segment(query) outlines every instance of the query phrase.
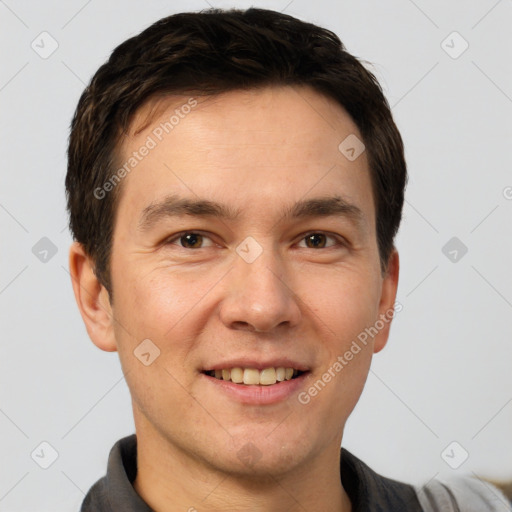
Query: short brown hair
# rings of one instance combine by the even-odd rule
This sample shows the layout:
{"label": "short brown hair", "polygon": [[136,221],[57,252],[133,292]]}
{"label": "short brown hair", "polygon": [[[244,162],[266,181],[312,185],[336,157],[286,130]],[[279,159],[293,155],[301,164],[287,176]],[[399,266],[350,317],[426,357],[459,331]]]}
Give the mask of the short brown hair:
{"label": "short brown hair", "polygon": [[128,129],[136,111],[150,99],[167,94],[213,95],[238,89],[249,89],[277,85],[307,85],[339,103],[357,124],[367,151],[376,210],[376,231],[382,270],[386,269],[401,218],[407,174],[402,139],[392,117],[389,105],[375,76],[351,55],[333,32],[284,14],[265,9],[252,8],[245,10],[210,9],[205,11],[174,14],[158,21],[139,34],[120,44],[95,74],[81,96],[71,124],[66,182],[67,204],[70,216],[70,229],[75,240],[81,243],[94,262],[96,275],[112,297],[109,265],[117,203],[121,187],[117,186],[103,198],[98,199],[94,192],[112,176],[120,159],[119,142]]}

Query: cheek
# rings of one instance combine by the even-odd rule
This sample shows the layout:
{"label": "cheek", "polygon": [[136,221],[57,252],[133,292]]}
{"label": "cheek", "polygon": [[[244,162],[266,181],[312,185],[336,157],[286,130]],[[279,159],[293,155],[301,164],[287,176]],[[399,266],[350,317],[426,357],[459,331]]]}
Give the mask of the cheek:
{"label": "cheek", "polygon": [[141,271],[132,273],[133,279],[127,278],[118,284],[120,302],[117,308],[117,318],[124,321],[131,331],[139,338],[154,338],[163,341],[167,334],[170,341],[173,337],[171,334],[182,329],[183,319],[188,316],[201,301],[211,285],[210,280],[200,279],[190,280],[179,276],[179,270],[167,271],[157,268],[146,275]]}
{"label": "cheek", "polygon": [[336,429],[345,423],[360,398],[368,375],[373,353],[373,341],[369,338],[361,342],[365,328],[372,324],[377,307],[370,303],[375,302],[374,297],[365,295],[359,290],[347,287],[344,293],[337,292],[328,300],[327,293],[318,301],[323,303],[317,311],[319,321],[315,323],[318,329],[316,338],[318,345],[318,353],[322,354],[320,367],[310,378],[306,388],[297,398],[300,404],[300,410],[308,411],[310,417],[320,424],[329,425]]}
{"label": "cheek", "polygon": [[[119,355],[134,404],[146,415],[154,419],[157,423],[167,421],[169,411],[177,409],[184,410],[194,406],[189,390],[195,377],[190,363],[187,358],[197,339],[199,326],[194,316],[195,307],[207,291],[201,287],[192,289],[188,284],[170,276],[165,277],[163,272],[145,277],[142,271],[136,278],[121,280],[117,285],[119,300],[116,304],[115,313],[116,317],[115,334],[118,341]],[[144,364],[143,353],[149,353],[149,365]],[[142,346],[146,347],[143,351],[138,348]]]}
{"label": "cheek", "polygon": [[319,304],[317,314],[329,328],[322,337],[327,357],[324,363],[319,376],[321,383],[316,384],[317,389],[325,383],[326,392],[322,403],[328,404],[334,418],[342,416],[346,419],[355,406],[361,394],[368,375],[373,353],[373,339],[365,334],[365,329],[373,325],[377,317],[380,295],[380,286],[379,274],[367,269],[358,273],[353,269],[337,279],[332,279],[325,283],[325,294],[316,294]]}
{"label": "cheek", "polygon": [[304,302],[313,312],[318,324],[325,332],[325,338],[329,346],[337,351],[344,351],[346,346],[360,334],[367,327],[373,323],[377,317],[380,297],[380,281],[368,267],[359,273],[353,269],[344,269],[326,275],[321,279],[316,279],[314,290],[310,286],[300,294]]}
{"label": "cheek", "polygon": [[[116,330],[120,359],[124,370],[129,371],[133,369],[133,382],[130,382],[130,387],[140,403],[153,402],[152,396],[161,396],[169,408],[172,403],[189,402],[191,397],[183,391],[192,388],[196,375],[196,368],[193,355],[201,339],[201,333],[214,313],[215,304],[210,299],[209,293],[218,281],[218,277],[213,275],[190,277],[177,270],[159,268],[145,273],[140,267],[133,272],[133,279],[128,279],[128,271],[125,280],[118,284],[120,301],[117,306],[116,317],[120,320]],[[139,379],[141,362],[134,355],[142,341],[148,339],[157,347],[154,352],[158,354],[153,365],[142,368],[143,378]],[[151,385],[154,389],[148,395],[147,391]],[[159,405],[155,401],[154,408]]]}
{"label": "cheek", "polygon": [[319,351],[323,352],[321,359],[321,368],[315,377],[323,382],[317,383],[316,388],[324,386],[329,389],[324,396],[325,402],[331,402],[342,414],[353,409],[364,386],[371,362],[373,351],[373,339],[365,334],[365,329],[373,325],[378,315],[380,281],[373,274],[357,273],[352,269],[345,274],[339,273],[322,280],[321,286],[316,287],[314,293],[309,292],[307,302],[314,314],[316,335]]}
{"label": "cheek", "polygon": [[[184,294],[180,286],[168,279],[158,279],[154,276],[145,276],[139,267],[139,273],[128,272],[114,284],[115,295],[114,308],[115,321],[114,326],[120,360],[124,371],[127,375],[132,391],[144,401],[143,396],[156,394],[157,390],[151,388],[166,382],[165,386],[173,386],[172,380],[165,370],[169,365],[169,360],[174,361],[169,373],[183,381],[183,364],[188,350],[187,341],[192,338],[183,330],[186,325],[187,314],[194,300],[194,294]],[[134,376],[144,376],[137,383]]]}

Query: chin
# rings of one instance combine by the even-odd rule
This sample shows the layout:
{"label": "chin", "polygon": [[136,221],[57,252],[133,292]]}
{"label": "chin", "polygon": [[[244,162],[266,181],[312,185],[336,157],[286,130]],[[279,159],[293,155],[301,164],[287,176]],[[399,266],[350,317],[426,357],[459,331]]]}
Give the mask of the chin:
{"label": "chin", "polygon": [[259,426],[257,431],[252,434],[233,436],[233,441],[227,449],[229,456],[222,461],[222,470],[240,476],[260,477],[264,478],[281,476],[290,471],[295,467],[302,464],[307,457],[310,450],[305,442],[305,434],[291,433],[283,431],[278,433],[263,429]]}
{"label": "chin", "polygon": [[269,453],[262,453],[252,446],[248,449],[244,449],[244,453],[234,452],[230,456],[220,460],[217,458],[214,462],[216,469],[224,473],[232,476],[239,480],[247,479],[255,483],[275,482],[275,478],[280,478],[291,471],[301,463],[301,458],[295,454]]}

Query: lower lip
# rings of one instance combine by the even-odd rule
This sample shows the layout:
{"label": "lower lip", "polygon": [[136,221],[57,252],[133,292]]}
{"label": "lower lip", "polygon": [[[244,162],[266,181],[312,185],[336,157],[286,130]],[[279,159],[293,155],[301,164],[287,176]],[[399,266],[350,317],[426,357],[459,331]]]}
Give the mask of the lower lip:
{"label": "lower lip", "polygon": [[276,383],[272,385],[249,385],[239,384],[215,378],[205,374],[200,374],[204,377],[220,391],[243,404],[258,405],[268,405],[280,402],[289,399],[293,394],[297,394],[304,384],[304,380],[309,372],[305,372],[293,379]]}

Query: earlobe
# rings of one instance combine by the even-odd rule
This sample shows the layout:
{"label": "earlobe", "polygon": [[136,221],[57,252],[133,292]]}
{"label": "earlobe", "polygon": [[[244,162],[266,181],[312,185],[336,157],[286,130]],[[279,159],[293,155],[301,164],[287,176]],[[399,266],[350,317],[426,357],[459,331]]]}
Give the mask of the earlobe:
{"label": "earlobe", "polygon": [[113,326],[113,314],[107,291],[94,274],[94,267],[91,259],[85,252],[82,245],[74,241],[69,250],[69,266],[75,298],[89,336],[95,345],[102,350],[110,352],[117,350]]}
{"label": "earlobe", "polygon": [[389,258],[387,270],[382,283],[381,299],[379,305],[379,316],[378,320],[380,329],[374,340],[374,353],[378,353],[386,344],[389,336],[392,320],[396,312],[395,307],[399,275],[399,256],[395,248]]}

